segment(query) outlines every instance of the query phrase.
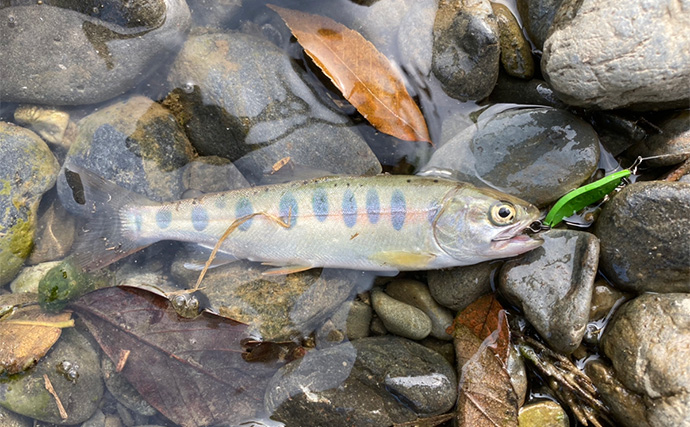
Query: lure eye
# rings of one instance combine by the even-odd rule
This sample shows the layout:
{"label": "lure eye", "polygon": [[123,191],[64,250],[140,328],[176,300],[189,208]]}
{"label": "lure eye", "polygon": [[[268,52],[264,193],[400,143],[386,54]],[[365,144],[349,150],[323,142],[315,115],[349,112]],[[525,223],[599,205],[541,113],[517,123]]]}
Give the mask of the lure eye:
{"label": "lure eye", "polygon": [[493,224],[500,226],[507,225],[513,222],[515,218],[516,214],[516,210],[514,206],[507,202],[500,202],[495,204],[491,207],[490,214],[490,219]]}

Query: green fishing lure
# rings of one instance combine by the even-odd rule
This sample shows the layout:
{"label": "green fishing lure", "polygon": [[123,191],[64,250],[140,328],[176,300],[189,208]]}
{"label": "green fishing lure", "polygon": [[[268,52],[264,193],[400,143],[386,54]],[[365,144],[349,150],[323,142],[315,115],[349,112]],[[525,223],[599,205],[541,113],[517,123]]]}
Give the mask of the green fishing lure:
{"label": "green fishing lure", "polygon": [[553,227],[560,223],[564,218],[572,215],[576,212],[602,199],[608,194],[615,190],[621,183],[623,179],[629,177],[633,172],[629,169],[625,169],[609,175],[603,178],[572,191],[568,193],[559,199],[549,212],[543,222],[545,226]]}

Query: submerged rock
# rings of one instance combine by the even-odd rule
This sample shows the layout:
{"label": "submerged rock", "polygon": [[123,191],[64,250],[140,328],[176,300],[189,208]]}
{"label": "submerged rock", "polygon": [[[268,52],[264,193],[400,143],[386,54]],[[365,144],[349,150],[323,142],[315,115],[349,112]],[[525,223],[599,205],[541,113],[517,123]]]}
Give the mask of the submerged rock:
{"label": "submerged rock", "polygon": [[609,324],[602,340],[603,351],[611,360],[616,376],[627,389],[642,396],[646,412],[645,418],[650,426],[687,425],[690,421],[690,347],[690,296],[686,294],[644,294],[621,306]]}
{"label": "submerged rock", "polygon": [[[152,73],[170,53],[176,50],[189,25],[189,12],[185,0],[160,0],[125,2],[112,0],[99,7],[89,6],[91,2],[75,2],[75,10],[38,3],[30,6],[13,6],[0,8],[0,37],[4,42],[0,55],[0,73],[3,77],[3,83],[0,87],[0,98],[5,102],[13,102],[60,105],[75,105],[101,102],[126,92]],[[106,16],[99,16],[102,11]]]}
{"label": "submerged rock", "polygon": [[[194,155],[193,149],[183,131],[170,112],[159,104],[145,97],[135,96],[128,99],[111,104],[83,118],[77,123],[78,132],[65,161],[65,169],[75,165],[90,171],[125,188],[158,201],[167,201],[180,199],[185,189],[182,184],[183,166],[193,159]],[[63,172],[58,177],[58,194],[63,205],[69,212],[89,216],[87,205],[78,202]]]}
{"label": "submerged rock", "polygon": [[501,63],[508,74],[512,76],[527,79],[531,78],[534,74],[534,61],[532,57],[531,47],[528,41],[524,37],[522,30],[513,14],[508,7],[500,3],[490,3],[497,20],[499,32],[501,54],[500,52]]}
{"label": "submerged rock", "polygon": [[[690,69],[687,65],[690,61],[690,16],[687,12],[688,3],[671,0],[654,1],[638,0],[623,2],[615,0],[564,0],[559,10],[544,46],[541,67],[545,78],[564,101],[571,105],[607,109],[628,107],[665,108],[672,106],[687,106],[690,95]],[[650,28],[654,28],[653,37],[650,33]]]}
{"label": "submerged rock", "polygon": [[419,417],[437,415],[450,410],[455,402],[457,382],[454,370],[441,355],[414,342],[395,337],[377,337],[362,339],[323,350],[311,351],[304,358],[289,364],[280,369],[270,381],[265,397],[265,407],[271,417],[288,425],[314,426],[389,425],[413,420]]}
{"label": "submerged rock", "polygon": [[42,195],[54,185],[59,166],[57,161],[45,142],[32,131],[6,122],[0,122],[0,157],[3,161],[0,165],[0,286],[8,283],[19,271],[32,250],[36,224],[36,214]]}
{"label": "submerged rock", "polygon": [[[73,425],[86,421],[97,409],[104,392],[103,382],[100,372],[98,355],[87,339],[73,328],[66,328],[57,342],[46,356],[31,370],[22,376],[0,382],[0,405],[17,413],[50,423]],[[62,419],[54,398],[46,389],[44,375],[47,375],[67,414],[67,419]]]}
{"label": "submerged rock", "polygon": [[427,273],[429,289],[432,297],[442,305],[451,309],[456,312],[461,311],[481,296],[492,292],[492,287],[491,282],[493,273],[503,264],[499,261],[489,261],[470,266],[456,267],[451,269],[433,270]]}
{"label": "submerged rock", "polygon": [[599,145],[597,136],[591,126],[565,111],[551,108],[524,108],[505,110],[493,115],[486,113],[479,117],[476,126],[457,135],[437,150],[422,171],[428,173],[438,170],[449,171],[454,178],[483,186],[489,186],[524,199],[537,205],[545,205],[580,185],[589,178],[596,169],[599,158]]}
{"label": "submerged rock", "polygon": [[418,308],[394,298],[379,289],[373,289],[371,292],[372,307],[389,332],[396,335],[414,340],[420,340],[427,337],[432,332],[432,321],[426,313]]}
{"label": "submerged rock", "polygon": [[690,292],[690,217],[687,213],[690,209],[690,183],[683,183],[655,181],[653,182],[638,182],[628,186],[605,205],[596,223],[595,234],[599,237],[601,245],[601,268],[607,278],[624,290],[639,292],[649,291],[658,292]]}
{"label": "submerged rock", "polygon": [[599,242],[595,236],[585,232],[565,230],[552,230],[541,234],[545,242],[541,247],[514,259],[506,261],[500,273],[499,288],[502,294],[524,311],[525,316],[552,348],[560,352],[571,353],[578,347],[584,335],[589,316],[594,280],[596,274],[599,254]]}
{"label": "submerged rock", "polygon": [[441,83],[444,90],[449,96],[463,101],[472,100],[481,100],[490,94],[498,78],[500,53],[498,25],[489,0],[474,0],[463,2],[440,2],[434,25],[434,35],[432,69],[433,74]]}
{"label": "submerged rock", "polygon": [[349,118],[320,102],[295,70],[285,52],[264,39],[240,33],[198,35],[189,39],[178,56],[168,77],[169,83],[177,89],[165,103],[175,111],[179,121],[185,126],[196,149],[201,155],[214,155],[230,159],[250,182],[257,183],[279,161],[286,158],[303,167],[335,173],[362,175],[380,173],[381,167],[373,153],[352,126]]}

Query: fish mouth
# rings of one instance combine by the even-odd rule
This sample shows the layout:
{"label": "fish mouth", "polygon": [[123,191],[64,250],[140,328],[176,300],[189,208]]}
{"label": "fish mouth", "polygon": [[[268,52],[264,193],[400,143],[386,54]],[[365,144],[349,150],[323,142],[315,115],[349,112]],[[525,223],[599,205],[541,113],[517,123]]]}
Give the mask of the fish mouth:
{"label": "fish mouth", "polygon": [[507,256],[514,256],[534,249],[542,245],[543,241],[540,237],[527,234],[529,232],[533,232],[532,224],[536,221],[532,219],[526,219],[507,227],[491,240],[491,248],[495,251],[499,252]]}

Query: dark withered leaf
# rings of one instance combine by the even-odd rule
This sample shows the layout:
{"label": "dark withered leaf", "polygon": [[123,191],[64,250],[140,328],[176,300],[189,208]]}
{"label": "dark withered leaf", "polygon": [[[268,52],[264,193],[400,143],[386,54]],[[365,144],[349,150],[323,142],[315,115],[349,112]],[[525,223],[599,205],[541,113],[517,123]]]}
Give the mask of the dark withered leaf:
{"label": "dark withered leaf", "polygon": [[[126,379],[136,388],[146,401],[171,420],[185,427],[203,426],[217,424],[237,424],[256,415],[262,406],[265,383],[278,367],[271,363],[249,363],[244,360],[242,341],[247,338],[246,325],[205,312],[193,319],[180,317],[165,298],[141,289],[122,287],[114,287],[92,292],[71,304],[105,352],[121,370]],[[120,360],[126,354],[126,361]]]}

